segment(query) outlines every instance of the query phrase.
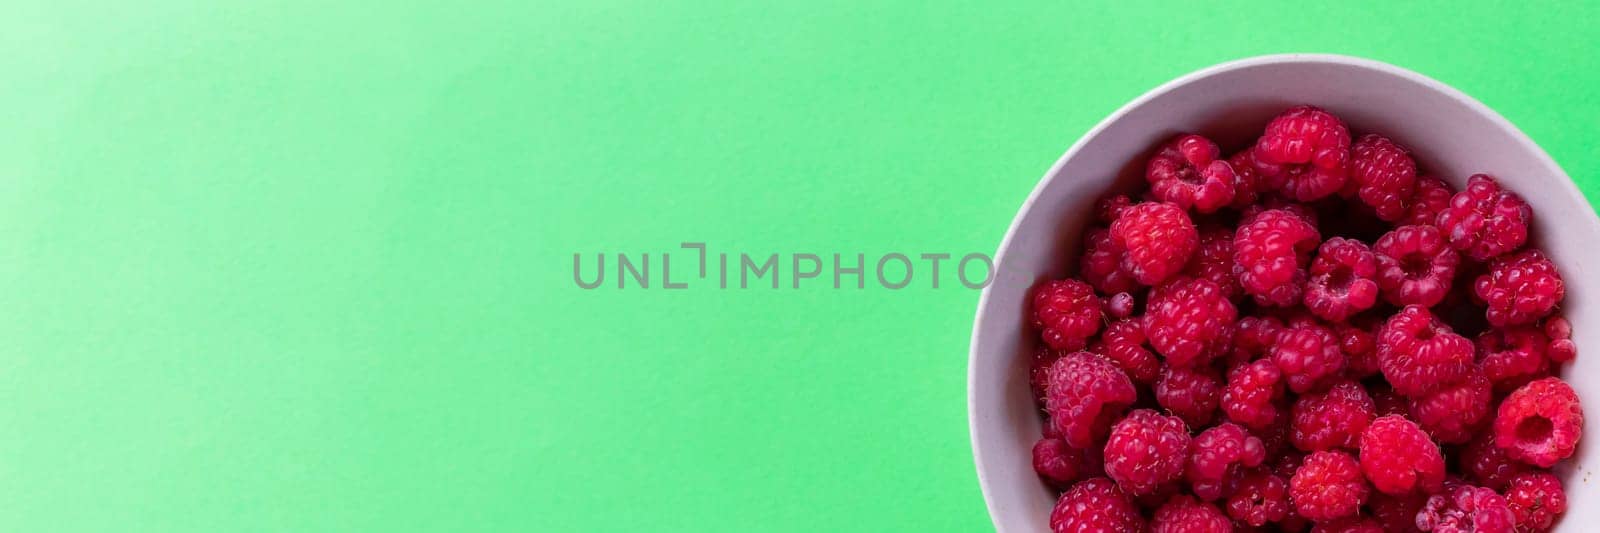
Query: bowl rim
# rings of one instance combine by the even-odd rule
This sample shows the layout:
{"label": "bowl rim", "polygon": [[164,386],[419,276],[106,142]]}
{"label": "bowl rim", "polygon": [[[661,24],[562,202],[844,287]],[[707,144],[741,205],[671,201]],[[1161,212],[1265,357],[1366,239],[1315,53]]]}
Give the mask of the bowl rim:
{"label": "bowl rim", "polygon": [[[1043,174],[1018,209],[993,255],[993,271],[999,272],[1007,262],[1006,253],[1024,215],[1030,211],[1051,179],[1092,139],[1133,110],[1162,95],[1202,79],[1236,70],[1276,64],[1324,64],[1350,66],[1378,71],[1421,84],[1472,109],[1512,135],[1514,139],[1559,172],[1559,182],[1565,193],[1581,198],[1585,197],[1562,167],[1519,128],[1491,108],[1456,88],[1414,71],[1376,60],[1337,54],[1303,53],[1289,53],[1249,57],[1215,64],[1184,74],[1150,89],[1112,112],[1079,137]],[[983,457],[984,443],[980,436],[975,406],[977,395],[976,383],[979,354],[978,339],[986,317],[984,313],[995,285],[991,283],[981,291],[976,307],[969,344],[967,386],[967,405],[969,432],[975,469],[992,525],[999,526],[996,515],[997,504]],[[1600,225],[1600,218],[1591,210],[1586,218],[1591,227]]]}

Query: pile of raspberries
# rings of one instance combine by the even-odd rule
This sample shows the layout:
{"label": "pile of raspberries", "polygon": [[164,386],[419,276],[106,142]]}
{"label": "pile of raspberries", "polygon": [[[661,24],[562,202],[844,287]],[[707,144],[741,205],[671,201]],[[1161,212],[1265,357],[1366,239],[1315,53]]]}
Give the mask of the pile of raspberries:
{"label": "pile of raspberries", "polygon": [[1144,165],[1149,189],[1137,200],[1121,194],[1100,200],[1073,278],[1041,281],[1031,291],[1029,314],[1042,342],[1030,367],[1032,386],[1047,420],[1031,455],[1037,475],[1062,493],[1049,519],[1054,532],[1120,531],[1548,531],[1567,507],[1561,481],[1549,469],[1573,454],[1584,421],[1578,397],[1557,371],[1576,356],[1570,324],[1558,314],[1565,287],[1553,261],[1527,241],[1533,211],[1523,199],[1486,174],[1470,176],[1463,191],[1421,173],[1407,148],[1375,133],[1354,140],[1342,120],[1317,107],[1299,105],[1270,120],[1256,144],[1225,158],[1211,139],[1186,133],[1159,147]]}

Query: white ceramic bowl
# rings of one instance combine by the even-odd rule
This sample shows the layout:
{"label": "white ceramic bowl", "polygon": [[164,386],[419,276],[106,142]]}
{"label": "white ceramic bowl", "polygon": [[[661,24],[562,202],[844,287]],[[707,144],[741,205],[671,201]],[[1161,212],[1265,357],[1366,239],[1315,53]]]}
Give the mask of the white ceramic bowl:
{"label": "white ceramic bowl", "polygon": [[[1081,228],[1091,216],[1092,204],[1108,189],[1130,189],[1143,178],[1141,157],[1178,132],[1195,132],[1209,135],[1225,147],[1247,145],[1271,116],[1296,103],[1319,105],[1345,120],[1354,132],[1380,132],[1413,150],[1420,167],[1460,188],[1471,173],[1489,173],[1525,198],[1534,210],[1534,241],[1548,251],[1568,283],[1564,311],[1572,323],[1580,357],[1563,372],[1592,411],[1600,394],[1600,332],[1600,310],[1590,305],[1597,297],[1597,285],[1589,283],[1589,273],[1600,267],[1600,219],[1561,168],[1539,147],[1500,115],[1463,93],[1419,74],[1379,62],[1342,56],[1294,54],[1258,57],[1217,65],[1181,77],[1152,90],[1113,113],[1077,141],[1042,178],[1018,212],[994,256],[996,276],[979,301],[970,351],[968,388],[970,429],[978,477],[994,524],[1002,532],[1046,531],[1055,495],[1040,482],[1031,468],[1031,447],[1040,435],[1040,420],[1030,397],[1027,368],[1036,337],[1025,321],[1027,291],[1037,280],[1063,276],[1075,259]],[[1600,495],[1590,478],[1600,441],[1591,414],[1577,455],[1556,470],[1563,477],[1570,504],[1561,529],[1576,530],[1600,520]]]}

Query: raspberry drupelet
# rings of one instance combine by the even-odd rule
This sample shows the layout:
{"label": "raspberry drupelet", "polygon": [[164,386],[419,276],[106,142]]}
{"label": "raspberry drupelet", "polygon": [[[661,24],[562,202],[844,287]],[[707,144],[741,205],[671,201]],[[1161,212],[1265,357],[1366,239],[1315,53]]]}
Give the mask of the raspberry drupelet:
{"label": "raspberry drupelet", "polygon": [[1361,436],[1359,453],[1362,472],[1379,492],[1399,496],[1419,491],[1429,493],[1438,491],[1444,480],[1446,467],[1439,447],[1414,423],[1400,416],[1382,416],[1373,421]]}
{"label": "raspberry drupelet", "polygon": [[1485,261],[1519,248],[1526,242],[1532,215],[1531,207],[1518,195],[1505,189],[1493,178],[1484,174],[1470,176],[1466,188],[1452,196],[1449,206],[1441,212],[1434,223],[1445,235],[1452,246],[1474,260]]}
{"label": "raspberry drupelet", "polygon": [[1113,427],[1104,449],[1106,474],[1131,495],[1152,494],[1164,484],[1178,480],[1183,474],[1191,443],[1188,429],[1180,418],[1162,415],[1149,409],[1139,409],[1131,412]]}
{"label": "raspberry drupelet", "polygon": [[1150,344],[1174,367],[1187,368],[1203,365],[1230,348],[1237,318],[1236,308],[1218,286],[1210,280],[1180,277],[1153,289],[1147,306],[1146,331]]}
{"label": "raspberry drupelet", "polygon": [[1079,449],[1099,445],[1111,424],[1120,418],[1124,409],[1136,401],[1137,391],[1128,376],[1112,363],[1096,354],[1080,351],[1063,356],[1052,364],[1047,371],[1045,408],[1050,417],[1050,422],[1068,444]]}
{"label": "raspberry drupelet", "polygon": [[1504,498],[1490,489],[1468,485],[1461,485],[1444,493],[1431,496],[1417,516],[1416,523],[1418,529],[1437,533],[1474,532],[1497,532],[1510,533],[1515,523],[1515,517]]}
{"label": "raspberry drupelet", "polygon": [[1357,240],[1334,237],[1322,243],[1310,267],[1303,300],[1306,308],[1313,314],[1331,322],[1342,322],[1354,314],[1372,307],[1378,301],[1379,287],[1375,280],[1377,265],[1375,257],[1367,245]]}
{"label": "raspberry drupelet", "polygon": [[1307,452],[1311,452],[1337,448],[1356,449],[1365,430],[1375,417],[1376,409],[1373,401],[1359,383],[1352,381],[1340,381],[1324,391],[1302,395],[1295,401],[1291,410],[1290,438],[1296,448]]}
{"label": "raspberry drupelet", "polygon": [[1053,348],[1060,350],[1080,350],[1085,347],[1088,339],[1100,329],[1102,321],[1101,302],[1087,283],[1073,279],[1047,280],[1034,288],[1032,299],[1032,318],[1034,326],[1039,329],[1041,338]]}
{"label": "raspberry drupelet", "polygon": [[1265,132],[1255,145],[1253,155],[1258,171],[1283,182],[1281,192],[1291,199],[1302,202],[1312,201],[1337,193],[1344,187],[1348,173],[1348,163],[1351,140],[1348,130],[1338,118],[1314,106],[1296,106],[1275,117],[1266,127]]}
{"label": "raspberry drupelet", "polygon": [[1266,457],[1266,451],[1262,442],[1243,428],[1231,423],[1223,423],[1202,431],[1193,440],[1189,457],[1186,464],[1185,477],[1195,495],[1205,501],[1215,501],[1227,495],[1228,491],[1236,484],[1246,469],[1261,465]]}
{"label": "raspberry drupelet", "polygon": [[1441,232],[1432,225],[1400,226],[1379,238],[1373,248],[1377,262],[1376,282],[1385,300],[1396,306],[1415,305],[1431,307],[1441,302],[1450,290],[1460,259],[1456,251],[1449,246]]}
{"label": "raspberry drupelet", "polygon": [[1472,342],[1452,331],[1425,308],[1412,304],[1388,319],[1378,334],[1378,358],[1383,375],[1399,394],[1410,397],[1422,396],[1460,382],[1468,377],[1474,363],[1474,349]]}
{"label": "raspberry drupelet", "polygon": [[1577,395],[1569,385],[1558,378],[1550,377],[1536,380],[1511,393],[1500,405],[1493,427],[1497,446],[1505,450],[1509,457],[1536,466],[1547,468],[1572,455],[1582,434],[1583,414]]}
{"label": "raspberry drupelet", "polygon": [[1202,213],[1209,213],[1227,205],[1233,200],[1236,177],[1233,169],[1227,161],[1220,159],[1220,150],[1215,143],[1200,135],[1184,134],[1163,145],[1147,163],[1145,176],[1151,187],[1151,193],[1159,200]]}
{"label": "raspberry drupelet", "polygon": [[1096,477],[1078,483],[1061,495],[1051,513],[1049,522],[1053,533],[1136,533],[1144,530],[1144,519],[1131,498],[1108,478]]}
{"label": "raspberry drupelet", "polygon": [[1490,262],[1488,272],[1476,279],[1473,287],[1475,295],[1487,304],[1486,317],[1491,325],[1502,327],[1535,323],[1551,313],[1560,303],[1565,295],[1564,283],[1554,264],[1540,250],[1530,248],[1511,254],[1500,256]]}
{"label": "raspberry drupelet", "polygon": [[1356,459],[1347,453],[1336,451],[1320,451],[1308,455],[1290,480],[1291,499],[1298,514],[1313,521],[1328,521],[1357,514],[1369,495],[1370,489]]}
{"label": "raspberry drupelet", "polygon": [[1281,371],[1289,388],[1296,393],[1303,394],[1317,389],[1340,375],[1344,368],[1345,358],[1340,346],[1340,342],[1328,328],[1316,323],[1292,324],[1281,332],[1269,352],[1273,361]]}
{"label": "raspberry drupelet", "polygon": [[1169,499],[1156,510],[1151,519],[1150,533],[1229,533],[1233,531],[1232,525],[1226,515],[1214,505],[1196,500],[1188,495],[1178,495]]}
{"label": "raspberry drupelet", "polygon": [[1181,271],[1198,245],[1198,231],[1186,212],[1176,205],[1162,202],[1147,202],[1124,208],[1110,228],[1113,243],[1124,250],[1121,267],[1142,285],[1154,286]]}
{"label": "raspberry drupelet", "polygon": [[1408,204],[1413,196],[1416,179],[1416,165],[1405,148],[1384,137],[1374,134],[1367,134],[1358,139],[1351,148],[1350,179],[1359,187],[1357,195],[1362,202],[1371,207],[1381,220],[1392,222],[1406,217]]}
{"label": "raspberry drupelet", "polygon": [[1530,472],[1518,476],[1512,479],[1504,495],[1515,519],[1515,531],[1528,533],[1549,531],[1557,518],[1567,510],[1567,499],[1560,481],[1557,477],[1547,472]]}
{"label": "raspberry drupelet", "polygon": [[1303,286],[1307,277],[1306,269],[1312,250],[1316,249],[1321,240],[1317,229],[1303,218],[1281,209],[1269,209],[1249,218],[1238,227],[1234,240],[1234,272],[1244,292],[1253,296],[1257,303],[1268,306],[1290,306],[1301,302]]}

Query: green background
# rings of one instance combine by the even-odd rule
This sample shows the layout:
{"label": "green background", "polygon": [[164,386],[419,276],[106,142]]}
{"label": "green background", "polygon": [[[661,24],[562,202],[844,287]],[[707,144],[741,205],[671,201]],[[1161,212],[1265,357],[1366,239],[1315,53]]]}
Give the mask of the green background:
{"label": "green background", "polygon": [[0,531],[979,530],[990,528],[970,459],[965,410],[966,345],[977,293],[954,286],[832,291],[824,281],[796,290],[577,290],[570,275],[573,252],[674,252],[686,274],[694,263],[678,242],[707,241],[714,252],[991,252],[1036,178],[1082,133],[1121,104],[1170,78],[1222,60],[1285,51],[1337,52],[1385,60],[1444,80],[1500,111],[1549,151],[1592,197],[1600,193],[1600,65],[1595,5],[1368,7],[1361,12],[1230,4],[1199,8],[1166,4],[973,6],[966,2],[570,3],[212,2],[208,1],[8,3],[0,22],[0,474]]}

